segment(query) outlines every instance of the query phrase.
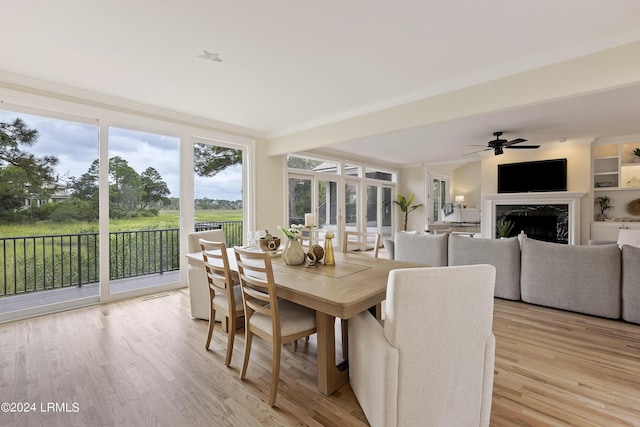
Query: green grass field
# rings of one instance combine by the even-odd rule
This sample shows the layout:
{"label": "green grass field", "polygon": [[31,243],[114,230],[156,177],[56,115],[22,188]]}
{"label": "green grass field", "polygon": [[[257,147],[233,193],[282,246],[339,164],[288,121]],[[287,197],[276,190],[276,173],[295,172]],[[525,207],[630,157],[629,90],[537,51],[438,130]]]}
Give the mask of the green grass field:
{"label": "green grass field", "polygon": [[[94,282],[98,281],[98,223],[76,222],[63,223],[47,221],[39,221],[26,224],[0,225],[0,239],[7,238],[6,242],[0,245],[0,296]],[[178,237],[179,211],[166,211],[155,217],[112,220],[109,226],[111,243],[110,270],[112,279],[176,270],[179,266],[178,253]],[[225,222],[223,229],[230,245],[242,244],[242,210],[212,211],[197,211],[195,222]]]}
{"label": "green grass field", "polygon": [[[99,231],[97,222],[78,222],[61,223],[46,221],[10,225],[4,224],[0,226],[0,237],[14,237],[68,234],[90,233]],[[110,220],[110,231],[152,230],[178,228],[179,224],[179,211],[163,211],[156,217]],[[223,221],[242,221],[242,210],[204,210],[196,212],[196,222]]]}

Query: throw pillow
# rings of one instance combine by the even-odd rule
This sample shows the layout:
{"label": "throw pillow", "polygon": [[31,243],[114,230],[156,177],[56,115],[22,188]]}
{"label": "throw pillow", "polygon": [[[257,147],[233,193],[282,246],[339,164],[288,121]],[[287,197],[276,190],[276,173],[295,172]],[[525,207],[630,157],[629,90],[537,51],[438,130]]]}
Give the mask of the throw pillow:
{"label": "throw pillow", "polygon": [[617,243],[622,250],[623,245],[627,245],[635,247],[640,247],[640,229],[620,229],[619,232]]}

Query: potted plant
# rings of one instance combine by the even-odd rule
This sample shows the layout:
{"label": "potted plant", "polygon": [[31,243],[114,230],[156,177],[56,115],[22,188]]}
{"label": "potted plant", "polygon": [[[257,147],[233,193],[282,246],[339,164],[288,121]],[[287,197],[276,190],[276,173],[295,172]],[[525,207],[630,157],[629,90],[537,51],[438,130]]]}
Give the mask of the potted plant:
{"label": "potted plant", "polygon": [[512,230],[513,230],[514,224],[512,221],[502,219],[502,220],[497,221],[496,226],[496,230],[500,238],[507,238]]}
{"label": "potted plant", "polygon": [[611,204],[613,200],[606,196],[601,196],[595,199],[595,203],[599,205],[600,213],[596,215],[596,221],[604,221],[607,217],[607,212],[610,210],[614,210],[614,206]]}
{"label": "potted plant", "polygon": [[640,147],[639,149],[638,147],[634,149],[632,153],[635,157],[635,162],[640,162]]}
{"label": "potted plant", "polygon": [[396,200],[394,201],[400,208],[403,213],[403,230],[407,232],[407,226],[408,214],[414,210],[422,206],[422,204],[412,205],[415,195],[413,194],[407,199],[402,195],[398,195]]}

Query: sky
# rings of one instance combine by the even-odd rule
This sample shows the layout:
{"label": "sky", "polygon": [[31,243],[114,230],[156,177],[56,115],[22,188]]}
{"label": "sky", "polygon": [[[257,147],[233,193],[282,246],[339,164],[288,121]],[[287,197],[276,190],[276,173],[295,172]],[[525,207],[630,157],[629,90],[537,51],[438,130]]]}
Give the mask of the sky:
{"label": "sky", "polygon": [[[12,121],[18,116],[26,122],[28,127],[37,129],[39,134],[37,141],[33,146],[21,146],[20,148],[37,156],[50,155],[56,156],[59,162],[55,169],[57,174],[63,181],[69,176],[77,178],[87,172],[92,162],[98,158],[98,126],[0,110],[0,122]],[[147,167],[153,167],[159,172],[171,193],[171,197],[179,197],[179,139],[172,137],[118,128],[109,128],[109,157],[120,156],[140,175]],[[203,198],[225,200],[238,200],[242,198],[242,167],[238,165],[223,171],[211,178],[194,177],[195,183],[195,199]]]}

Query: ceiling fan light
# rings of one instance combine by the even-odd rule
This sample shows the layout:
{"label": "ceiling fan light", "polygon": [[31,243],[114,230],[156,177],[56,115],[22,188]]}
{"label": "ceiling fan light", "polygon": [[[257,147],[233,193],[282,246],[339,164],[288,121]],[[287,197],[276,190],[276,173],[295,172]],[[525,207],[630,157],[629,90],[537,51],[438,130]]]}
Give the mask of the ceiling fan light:
{"label": "ceiling fan light", "polygon": [[495,155],[502,155],[504,152],[502,147],[501,146],[497,146],[494,151],[495,153]]}

